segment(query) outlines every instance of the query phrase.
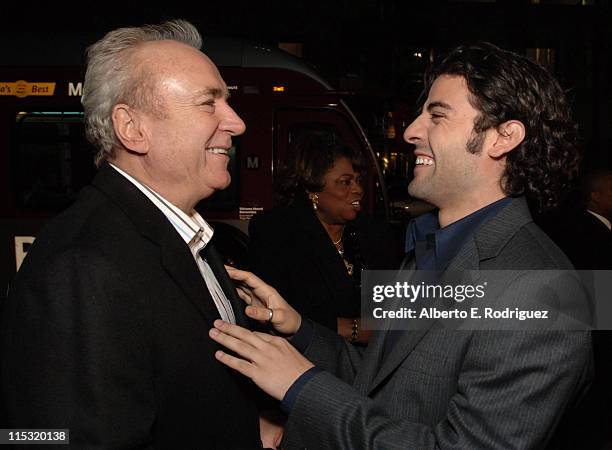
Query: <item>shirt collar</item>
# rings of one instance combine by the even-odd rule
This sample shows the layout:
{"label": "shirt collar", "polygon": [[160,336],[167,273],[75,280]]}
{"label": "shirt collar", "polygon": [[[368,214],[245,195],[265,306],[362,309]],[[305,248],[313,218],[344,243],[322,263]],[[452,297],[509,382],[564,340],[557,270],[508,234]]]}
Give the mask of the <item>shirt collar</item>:
{"label": "shirt collar", "polygon": [[[407,230],[406,239],[406,253],[419,249],[425,250],[415,252],[417,268],[442,270],[446,268],[451,261],[458,253],[463,245],[475,232],[480,226],[494,216],[510,202],[512,198],[504,197],[443,228],[439,228],[437,213],[430,213],[420,216],[411,222]],[[426,243],[423,247],[421,243]]]}
{"label": "shirt collar", "polygon": [[[213,228],[194,210],[188,215],[145,184],[140,182],[113,164],[109,163],[109,165],[134,185],[162,212],[174,227],[181,237],[190,247],[195,246],[197,252],[205,247],[213,236]],[[191,242],[195,239],[197,242]]]}

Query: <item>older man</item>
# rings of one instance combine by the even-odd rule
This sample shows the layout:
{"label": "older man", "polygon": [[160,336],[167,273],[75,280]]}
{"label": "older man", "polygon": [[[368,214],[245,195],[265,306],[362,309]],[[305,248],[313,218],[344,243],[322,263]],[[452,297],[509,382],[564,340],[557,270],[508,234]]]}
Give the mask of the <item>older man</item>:
{"label": "older man", "polygon": [[[231,271],[231,276],[243,282],[248,301],[257,298],[270,309],[248,307],[249,316],[269,320],[282,333],[295,334],[291,344],[283,338],[251,332],[219,320],[210,336],[245,358],[217,352],[218,360],[252,378],[262,389],[281,400],[288,419],[283,448],[352,449],[477,449],[500,448],[542,449],[554,444],[553,433],[588,381],[591,360],[590,335],[585,331],[452,331],[434,327],[411,331],[382,331],[374,334],[364,353],[318,325],[302,318],[272,289],[247,272]],[[546,300],[547,286],[527,281],[537,269],[571,269],[571,264],[555,244],[533,223],[523,194],[527,194],[543,207],[552,205],[577,161],[574,128],[561,88],[547,71],[525,58],[487,43],[459,46],[431,70],[426,85],[427,98],[419,115],[406,130],[403,137],[414,145],[417,163],[409,192],[438,206],[438,213],[417,219],[409,234],[406,267],[436,271],[497,270],[513,269],[517,277],[508,279],[507,296],[520,291],[518,301]]]}
{"label": "older man", "polygon": [[178,20],[157,25],[114,30],[89,48],[83,99],[88,137],[99,149],[96,160],[100,170],[90,187],[84,189],[76,203],[49,224],[38,236],[14,282],[7,302],[2,329],[2,397],[11,428],[69,428],[71,444],[76,448],[261,448],[256,408],[249,397],[249,385],[214,360],[215,345],[206,334],[216,318],[245,326],[246,320],[224,268],[210,241],[214,230],[193,210],[196,203],[229,185],[228,153],[233,137],[243,133],[246,125],[228,104],[228,90],[215,65],[200,50],[202,37],[190,23]]}

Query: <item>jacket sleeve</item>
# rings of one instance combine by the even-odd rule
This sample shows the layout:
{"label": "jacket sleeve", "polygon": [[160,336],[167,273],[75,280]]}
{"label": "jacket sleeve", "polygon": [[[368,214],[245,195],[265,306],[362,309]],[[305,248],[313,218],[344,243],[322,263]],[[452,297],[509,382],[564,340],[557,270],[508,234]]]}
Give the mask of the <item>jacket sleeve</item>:
{"label": "jacket sleeve", "polygon": [[[435,424],[418,423],[394,416],[385,406],[366,396],[327,371],[318,373],[300,391],[286,425],[285,448],[350,449],[402,449],[409,448],[432,449],[479,448],[514,449],[536,449],[543,448],[577,386],[583,384],[589,369],[590,338],[587,332],[548,331],[544,332],[474,332],[458,382],[457,390],[449,402],[447,416]],[[406,379],[406,390],[411,383]],[[397,396],[407,395],[397,391]]]}
{"label": "jacket sleeve", "polygon": [[304,356],[314,363],[317,367],[333,374],[344,382],[352,384],[359,368],[365,351],[363,347],[359,347],[349,343],[344,338],[325,327],[314,322],[312,322],[314,328],[311,342],[304,352]]}
{"label": "jacket sleeve", "polygon": [[123,287],[130,285],[117,268],[98,254],[82,250],[67,250],[45,261],[39,258],[36,265],[24,263],[8,299],[4,317],[2,346],[2,394],[8,421],[12,428],[66,428],[70,430],[70,444],[81,449],[107,448],[145,448],[152,444],[151,432],[154,422],[154,387],[151,377],[153,360],[146,336],[152,331],[148,308],[142,295]]}

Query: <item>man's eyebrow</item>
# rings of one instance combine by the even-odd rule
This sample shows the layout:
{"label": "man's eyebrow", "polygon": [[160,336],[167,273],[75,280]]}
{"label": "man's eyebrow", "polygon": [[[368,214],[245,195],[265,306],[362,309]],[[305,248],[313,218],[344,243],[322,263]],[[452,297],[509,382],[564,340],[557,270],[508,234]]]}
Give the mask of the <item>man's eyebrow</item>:
{"label": "man's eyebrow", "polygon": [[223,98],[228,99],[230,95],[229,91],[219,88],[208,88],[200,90],[196,92],[195,97],[199,98],[200,97],[204,97]]}
{"label": "man's eyebrow", "polygon": [[435,108],[440,108],[448,110],[453,110],[453,108],[447,103],[440,101],[436,101],[429,103],[427,106],[427,111],[430,112]]}

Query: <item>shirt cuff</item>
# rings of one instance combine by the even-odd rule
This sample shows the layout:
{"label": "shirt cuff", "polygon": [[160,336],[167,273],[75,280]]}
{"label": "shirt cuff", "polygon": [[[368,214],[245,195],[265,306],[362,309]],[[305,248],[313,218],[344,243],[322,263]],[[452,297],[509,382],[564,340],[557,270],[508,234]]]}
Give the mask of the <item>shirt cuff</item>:
{"label": "shirt cuff", "polygon": [[300,327],[297,331],[289,340],[289,341],[302,355],[311,343],[314,331],[314,327],[312,321],[303,317]]}
{"label": "shirt cuff", "polygon": [[288,415],[292,409],[297,398],[302,389],[311,378],[322,370],[314,366],[313,366],[301,375],[290,387],[287,391],[280,405],[281,410]]}

